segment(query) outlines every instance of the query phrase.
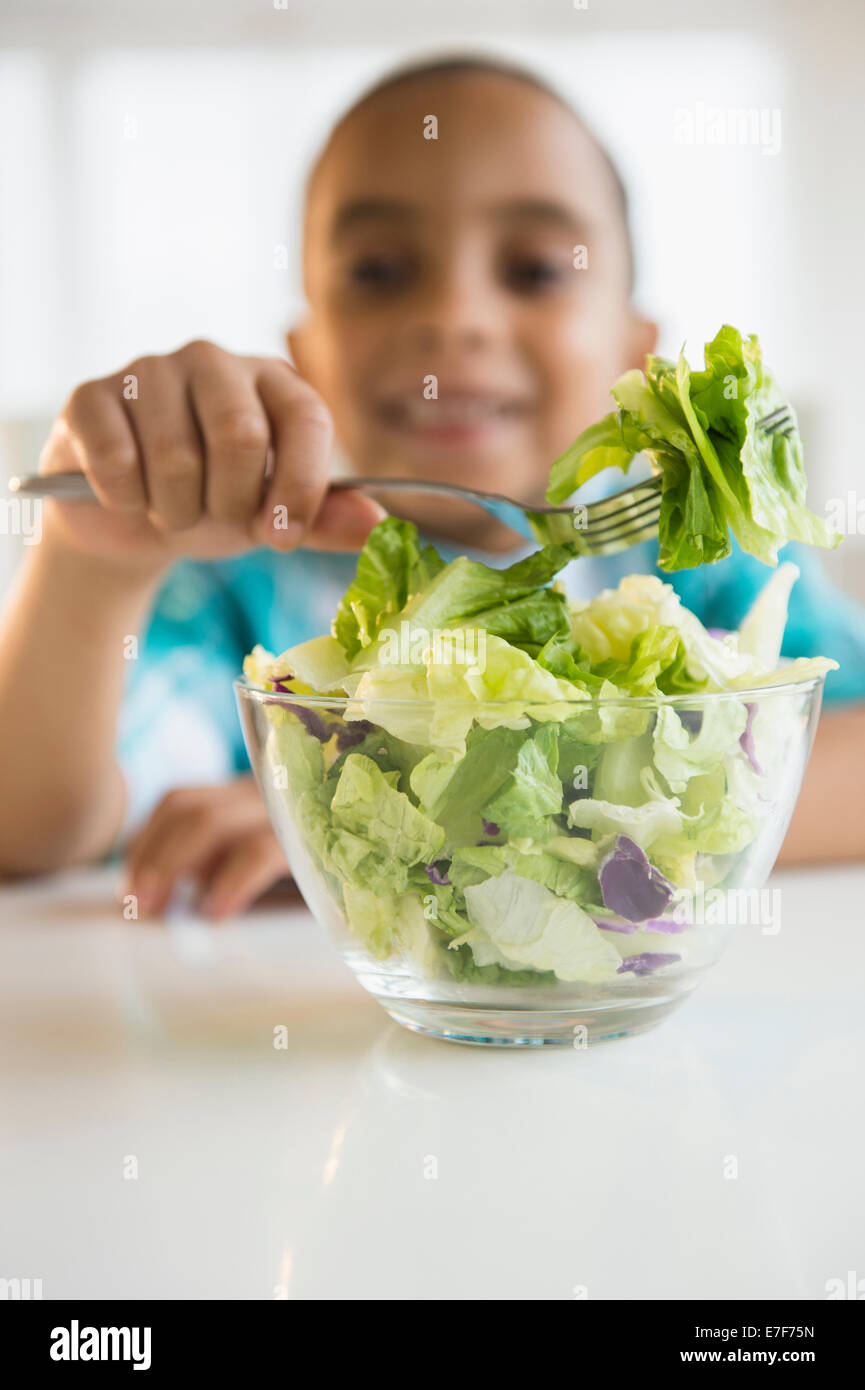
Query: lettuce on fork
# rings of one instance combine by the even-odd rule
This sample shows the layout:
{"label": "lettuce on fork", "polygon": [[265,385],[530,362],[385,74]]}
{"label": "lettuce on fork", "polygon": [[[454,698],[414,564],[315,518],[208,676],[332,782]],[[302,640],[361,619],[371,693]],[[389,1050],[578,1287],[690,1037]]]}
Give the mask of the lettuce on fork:
{"label": "lettuce on fork", "polygon": [[[705,348],[705,369],[693,373],[682,351],[676,363],[650,355],[645,372],[629,370],[615,383],[611,392],[619,408],[581,434],[552,467],[547,497],[551,503],[564,503],[577,488],[600,471],[613,466],[626,470],[637,454],[645,454],[663,477],[659,531],[661,568],[672,571],[715,561],[731,553],[730,532],[742,549],[768,564],[777,564],[778,549],[791,540],[834,548],[842,538],[807,508],[802,446],[792,409],[764,364],[757,336],[744,337],[727,324]],[[768,432],[757,424],[783,406],[795,426],[790,434]]]}
{"label": "lettuce on fork", "polygon": [[[590,600],[568,600],[555,578],[572,556],[567,546],[549,546],[502,570],[462,557],[447,565],[410,522],[388,517],[372,531],[329,633],[275,655],[257,646],[243,664],[249,682],[279,695],[263,707],[271,726],[265,753],[275,795],[287,797],[308,853],[349,930],[371,957],[400,959],[425,975],[505,987],[548,986],[563,981],[637,988],[645,975],[687,964],[700,932],[674,913],[677,894],[735,879],[737,859],[750,853],[787,777],[791,730],[801,718],[797,701],[773,699],[772,689],[818,679],[837,664],[821,656],[782,664],[780,653],[795,565],[778,565],[736,633],[710,633],[661,578],[635,573]],[[800,440],[762,435],[755,422],[783,403],[755,342],[726,327],[707,348],[704,371],[650,358],[645,375],[630,372],[613,388],[620,410],[584,434],[554,466],[548,496],[560,501],[596,471],[647,451],[663,473],[661,562],[672,568],[714,561],[729,552],[731,531],[742,547],[772,565],[790,537],[828,546],[836,539],[806,507]]]}

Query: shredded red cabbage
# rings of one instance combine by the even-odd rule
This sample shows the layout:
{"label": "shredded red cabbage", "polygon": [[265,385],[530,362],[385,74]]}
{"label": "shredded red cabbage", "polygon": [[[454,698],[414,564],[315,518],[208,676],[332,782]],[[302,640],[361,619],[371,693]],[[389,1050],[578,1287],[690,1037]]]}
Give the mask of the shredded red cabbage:
{"label": "shredded red cabbage", "polygon": [[[300,721],[311,735],[324,744],[335,735],[337,747],[340,752],[359,744],[373,731],[375,726],[368,721],[362,720],[348,722],[341,719],[335,711],[327,711],[323,714],[312,708],[299,703],[286,706],[282,701],[273,700],[262,703],[276,705],[282,708],[288,708]],[[329,719],[324,714],[330,715]]]}
{"label": "shredded red cabbage", "polygon": [[440,886],[450,884],[451,881],[445,872],[441,872],[436,862],[424,866],[427,875],[432,883]]}
{"label": "shredded red cabbage", "polygon": [[599,928],[603,930],[612,931],[625,934],[633,934],[641,928],[641,923],[634,921],[627,921],[619,917],[604,918],[595,915],[592,919]]}
{"label": "shredded red cabbage", "polygon": [[702,726],[703,718],[703,714],[701,710],[677,710],[679,719],[682,724],[692,736],[699,734]]}
{"label": "shredded red cabbage", "polygon": [[689,929],[694,925],[691,923],[678,921],[674,919],[665,918],[667,919],[651,919],[646,921],[643,925],[643,930],[668,934],[676,934]]}
{"label": "shredded red cabbage", "polygon": [[756,751],[753,734],[752,726],[757,707],[754,703],[746,702],[747,716],[746,726],[739,739],[740,745],[747,756],[756,775],[762,776],[762,769],[756,757]]}
{"label": "shredded red cabbage", "polygon": [[673,896],[673,886],[649,861],[644,851],[628,836],[618,835],[612,850],[602,859],[598,874],[604,906],[628,921],[641,923],[660,914]]}
{"label": "shredded red cabbage", "polygon": [[334,732],[333,728],[316,710],[303,705],[292,705],[291,710],[306,728],[308,732],[321,742],[327,742]]}
{"label": "shredded red cabbage", "polygon": [[662,967],[679,961],[682,956],[672,953],[652,953],[646,952],[624,959],[617,973],[624,973],[631,972],[638,976],[644,976]]}
{"label": "shredded red cabbage", "polygon": [[337,746],[340,751],[358,744],[364,740],[374,729],[374,725],[368,721],[360,720],[348,722],[341,722],[337,728]]}

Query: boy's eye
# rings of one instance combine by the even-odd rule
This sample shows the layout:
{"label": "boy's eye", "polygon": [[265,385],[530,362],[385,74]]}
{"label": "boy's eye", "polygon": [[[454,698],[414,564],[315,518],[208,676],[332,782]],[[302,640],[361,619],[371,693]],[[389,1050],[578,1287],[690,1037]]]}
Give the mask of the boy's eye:
{"label": "boy's eye", "polygon": [[411,265],[407,256],[373,254],[357,258],[349,268],[349,279],[356,285],[370,289],[391,290],[399,288],[407,282],[411,273]]}
{"label": "boy's eye", "polygon": [[520,292],[535,292],[542,291],[561,281],[564,275],[563,265],[557,260],[543,256],[522,256],[510,258],[504,265],[504,281],[510,288]]}

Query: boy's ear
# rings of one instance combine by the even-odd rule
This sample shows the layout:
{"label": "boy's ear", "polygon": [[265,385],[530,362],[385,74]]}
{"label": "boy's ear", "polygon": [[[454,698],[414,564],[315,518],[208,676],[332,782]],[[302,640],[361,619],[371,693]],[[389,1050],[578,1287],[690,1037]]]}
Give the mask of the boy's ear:
{"label": "boy's ear", "polygon": [[628,335],[626,352],[627,360],[625,364],[626,369],[636,368],[643,369],[647,355],[654,353],[657,346],[659,334],[658,323],[634,313]]}

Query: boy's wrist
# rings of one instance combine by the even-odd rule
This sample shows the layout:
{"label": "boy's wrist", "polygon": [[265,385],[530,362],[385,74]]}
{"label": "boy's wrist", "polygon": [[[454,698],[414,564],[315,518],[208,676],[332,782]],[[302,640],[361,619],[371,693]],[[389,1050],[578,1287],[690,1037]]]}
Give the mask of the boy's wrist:
{"label": "boy's wrist", "polygon": [[112,558],[88,553],[66,543],[63,538],[46,528],[39,543],[32,548],[30,555],[31,572],[41,586],[77,590],[102,607],[144,603],[157,588],[173,562],[167,558],[159,563],[120,563]]}
{"label": "boy's wrist", "polygon": [[109,585],[118,596],[132,596],[150,591],[159,583],[174,562],[172,556],[148,557],[144,559],[118,558],[91,552],[70,543],[56,528],[46,523],[39,543],[33,547],[33,564],[39,571],[60,573],[74,583],[80,583],[88,587],[95,585]]}

